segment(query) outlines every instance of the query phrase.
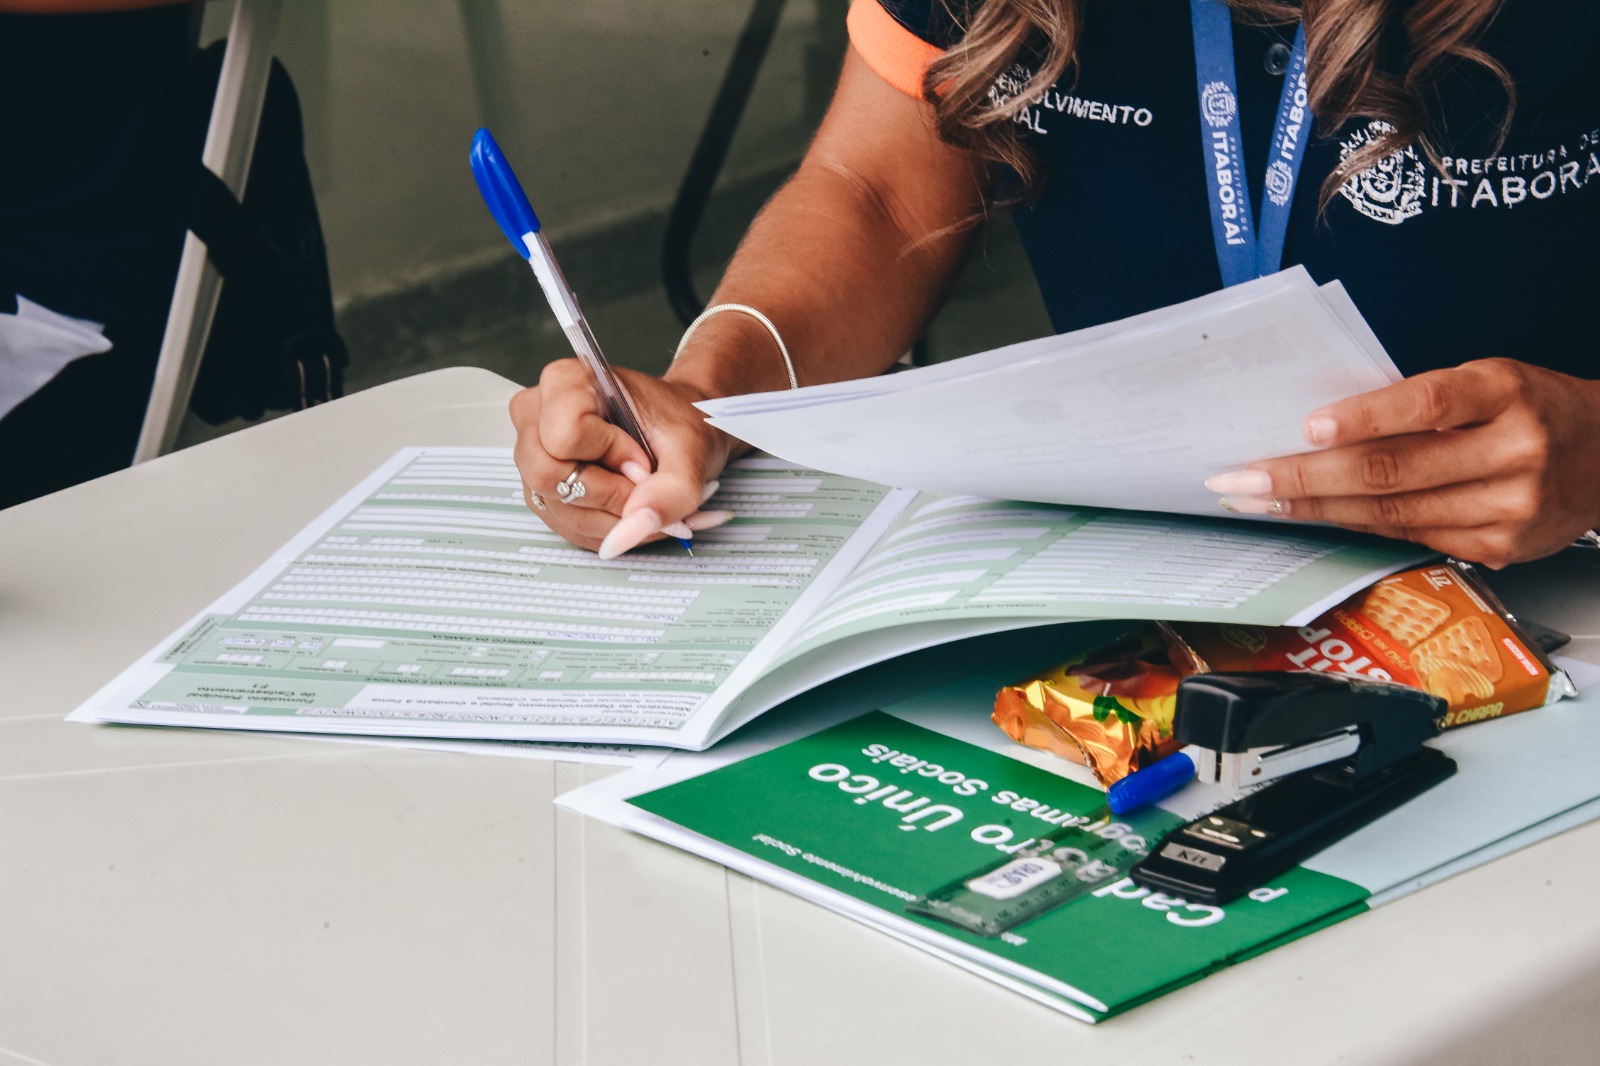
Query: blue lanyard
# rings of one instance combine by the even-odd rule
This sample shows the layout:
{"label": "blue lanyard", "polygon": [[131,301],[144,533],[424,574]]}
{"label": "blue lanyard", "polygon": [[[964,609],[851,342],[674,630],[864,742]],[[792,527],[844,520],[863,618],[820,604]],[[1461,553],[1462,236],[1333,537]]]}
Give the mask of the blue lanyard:
{"label": "blue lanyard", "polygon": [[1258,224],[1252,207],[1243,154],[1230,9],[1224,0],[1191,0],[1201,134],[1215,247],[1225,287],[1278,271],[1281,265],[1293,193],[1311,131],[1312,115],[1308,105],[1304,29],[1298,30],[1284,81],[1264,185],[1265,197]]}

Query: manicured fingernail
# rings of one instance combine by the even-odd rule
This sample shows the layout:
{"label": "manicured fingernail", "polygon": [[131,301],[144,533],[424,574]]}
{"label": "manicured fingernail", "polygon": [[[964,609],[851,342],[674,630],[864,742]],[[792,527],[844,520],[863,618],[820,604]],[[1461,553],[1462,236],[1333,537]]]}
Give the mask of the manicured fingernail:
{"label": "manicured fingernail", "polygon": [[692,538],[694,530],[684,520],[661,526],[661,532],[675,538],[684,539]]}
{"label": "manicured fingernail", "polygon": [[733,512],[724,510],[715,510],[697,512],[687,517],[684,522],[691,530],[698,531],[708,530],[723,525],[735,517]]}
{"label": "manicured fingernail", "polygon": [[1308,441],[1315,445],[1323,445],[1332,441],[1337,431],[1337,423],[1333,418],[1323,415],[1315,415],[1307,418],[1304,427],[1304,433]]}
{"label": "manicured fingernail", "polygon": [[602,541],[597,553],[602,560],[611,560],[640,544],[643,540],[659,531],[662,524],[660,516],[647,507],[622,517]]}
{"label": "manicured fingernail", "polygon": [[1208,490],[1221,494],[1235,494],[1261,496],[1269,494],[1272,490],[1272,481],[1270,475],[1262,471],[1250,470],[1228,472],[1208,478],[1204,483]]}
{"label": "manicured fingernail", "polygon": [[1287,517],[1291,510],[1289,502],[1281,499],[1242,495],[1222,496],[1218,502],[1225,509],[1239,514],[1258,515],[1269,515],[1275,517]]}
{"label": "manicured fingernail", "polygon": [[704,484],[699,503],[703,504],[713,496],[720,488],[720,480],[711,480]]}
{"label": "manicured fingernail", "polygon": [[621,473],[629,480],[636,484],[640,483],[649,476],[650,470],[643,464],[629,460],[621,465]]}

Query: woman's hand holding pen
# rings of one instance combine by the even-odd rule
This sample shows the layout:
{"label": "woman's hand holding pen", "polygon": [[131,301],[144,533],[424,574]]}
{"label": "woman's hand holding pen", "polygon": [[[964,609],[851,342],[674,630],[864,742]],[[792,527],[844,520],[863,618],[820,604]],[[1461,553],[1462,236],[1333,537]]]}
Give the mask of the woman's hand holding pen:
{"label": "woman's hand holding pen", "polygon": [[[942,142],[933,126],[931,106],[888,85],[851,49],[827,115],[798,171],[754,219],[709,303],[757,308],[773,330],[746,313],[718,314],[706,319],[661,379],[616,369],[660,467],[650,473],[642,448],[606,420],[583,368],[570,359],[550,365],[537,387],[520,392],[510,407],[518,436],[516,459],[534,510],[568,541],[612,557],[660,534],[674,535],[673,522],[704,529],[727,516],[696,514],[710,481],[746,446],[707,425],[693,403],[707,398],[786,389],[791,384],[782,353],[792,352],[799,380],[807,385],[880,374],[917,339],[958,274],[980,229],[967,224],[983,213],[990,168],[974,154]],[[541,273],[541,285],[555,272],[541,244],[528,240],[537,225],[496,150],[484,136],[473,167],[509,240]],[[588,494],[573,504],[562,503],[554,490],[578,466]]]}
{"label": "woman's hand holding pen", "polygon": [[[515,394],[509,410],[517,433],[515,457],[528,503],[545,523],[575,545],[595,550],[608,559],[664,535],[683,537],[721,524],[731,517],[727,512],[701,512],[698,507],[715,491],[715,478],[730,459],[737,442],[707,426],[693,403],[699,399],[686,386],[626,370],[616,370],[637,411],[660,464],[653,473],[642,449],[621,429],[607,421],[587,370],[574,358],[549,363],[536,386]],[[566,503],[558,497],[557,486],[577,469],[585,488],[584,496]]]}
{"label": "woman's hand holding pen", "polygon": [[1303,434],[1319,451],[1264,461],[1208,480],[1207,486],[1225,495],[1225,505],[1237,511],[1332,523],[1343,527],[1418,542],[1451,555],[1495,567],[1552,554],[1600,522],[1600,381],[1579,379],[1509,359],[1487,359],[1426,373],[1318,410],[1305,419]]}

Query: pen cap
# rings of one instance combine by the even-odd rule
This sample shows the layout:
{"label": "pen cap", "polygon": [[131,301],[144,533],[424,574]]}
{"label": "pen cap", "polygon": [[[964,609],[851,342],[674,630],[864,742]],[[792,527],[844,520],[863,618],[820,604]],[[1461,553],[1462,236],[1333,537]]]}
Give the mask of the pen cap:
{"label": "pen cap", "polygon": [[1186,784],[1195,776],[1196,766],[1189,754],[1180,751],[1113,783],[1108,790],[1108,805],[1113,814],[1121,815],[1156,802],[1170,795]]}
{"label": "pen cap", "polygon": [[531,256],[523,241],[524,234],[539,232],[540,224],[515,174],[488,129],[479,128],[474,137],[470,154],[471,167],[483,198],[495,220],[520,255],[525,259]]}

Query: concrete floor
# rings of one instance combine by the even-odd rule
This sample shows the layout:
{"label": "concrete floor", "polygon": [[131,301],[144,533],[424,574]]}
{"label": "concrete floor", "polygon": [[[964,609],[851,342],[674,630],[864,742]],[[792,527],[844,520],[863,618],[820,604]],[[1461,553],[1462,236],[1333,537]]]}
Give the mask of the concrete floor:
{"label": "concrete floor", "polygon": [[[571,356],[570,348],[523,261],[508,256],[504,263],[512,277],[502,279],[518,300],[514,307],[498,301],[494,310],[480,316],[461,315],[463,299],[419,315],[411,323],[397,326],[391,317],[377,324],[363,319],[346,330],[352,342],[354,364],[348,386],[353,390],[445,366],[471,365],[485,368],[524,384],[532,384],[547,361]],[[1050,330],[1032,275],[1008,221],[986,233],[961,282],[925,339],[930,361],[944,360],[1038,336]],[[573,284],[608,358],[617,364],[657,374],[665,369],[684,327],[673,314],[660,282],[629,291],[609,293],[598,299],[587,299],[580,281]],[[698,290],[704,295],[712,291],[721,263],[697,271]],[[631,250],[654,258],[653,249]],[[353,309],[345,313],[348,321],[359,313]]]}
{"label": "concrete floor", "polygon": [[[534,384],[546,363],[571,353],[525,263],[510,254],[479,274],[491,274],[500,293],[474,307],[475,299],[427,285],[373,307],[345,307],[340,320],[353,357],[346,390],[352,392],[434,369],[455,366],[481,367],[523,384]],[[1008,221],[991,226],[943,311],[930,328],[925,343],[930,361],[944,360],[1035,337],[1050,330],[1030,269]],[[659,283],[588,300],[575,281],[583,306],[610,361],[655,374],[665,369],[682,330]],[[182,447],[245,427],[245,422],[209,427],[190,415],[179,439]],[[698,271],[699,291],[710,293],[719,264]],[[389,313],[393,304],[410,301],[405,315]],[[632,254],[639,249],[617,249],[617,254]]]}
{"label": "concrete floor", "polygon": [[[570,354],[527,268],[508,248],[479,201],[466,166],[466,144],[487,108],[464,27],[469,9],[488,10],[503,26],[515,98],[528,100],[496,135],[515,163],[608,357],[617,364],[655,372],[664,368],[682,330],[667,301],[657,268],[666,214],[745,17],[749,0],[711,0],[665,5],[655,0],[588,0],[580,6],[541,0],[502,5],[493,0],[290,0],[282,17],[279,54],[297,82],[305,111],[307,147],[328,244],[341,330],[352,352],[349,392],[444,366],[473,365],[531,384],[548,361]],[[798,159],[827,95],[842,47],[843,0],[790,0],[693,248],[697,290],[708,295],[749,218]],[[1022,340],[1050,331],[1035,285],[1008,221],[987,231],[961,283],[926,338],[931,359],[946,359]],[[179,440],[185,446],[240,427],[207,427],[191,417]],[[207,36],[225,32],[229,5],[218,4],[208,13]],[[629,79],[590,77],[601,68],[629,70]]]}

